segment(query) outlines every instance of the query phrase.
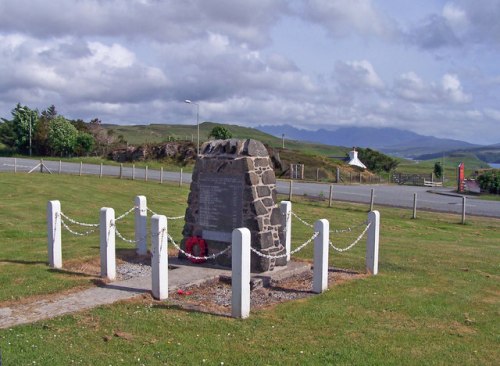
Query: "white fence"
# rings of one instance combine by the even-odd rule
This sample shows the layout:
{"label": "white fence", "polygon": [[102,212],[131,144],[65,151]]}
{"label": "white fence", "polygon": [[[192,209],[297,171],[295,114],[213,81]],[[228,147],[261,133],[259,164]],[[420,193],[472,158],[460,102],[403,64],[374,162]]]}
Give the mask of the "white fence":
{"label": "white fence", "polygon": [[[250,231],[246,228],[233,229],[231,245],[222,251],[208,256],[198,257],[181,249],[167,232],[167,221],[183,218],[185,216],[171,217],[156,214],[148,208],[146,198],[138,195],[135,199],[135,206],[117,218],[113,208],[103,207],[100,211],[99,224],[82,223],[68,217],[62,212],[60,201],[49,201],[47,207],[49,265],[53,268],[62,268],[62,250],[61,227],[65,228],[74,235],[89,235],[98,228],[100,232],[101,277],[111,281],[116,278],[115,237],[136,244],[136,252],[141,255],[147,254],[147,231],[146,224],[147,210],[152,212],[150,235],[151,239],[152,293],[155,298],[160,300],[168,298],[168,259],[167,248],[169,240],[180,251],[190,258],[203,260],[214,259],[232,249],[232,317],[245,318],[249,316],[250,308],[250,263],[251,253],[268,258],[278,258],[286,256],[289,261],[291,254],[299,252],[314,240],[313,269],[313,292],[322,294],[328,287],[328,270],[329,248],[341,252],[351,250],[366,234],[366,271],[375,276],[378,272],[378,263],[380,216],[379,211],[371,211],[366,221],[352,228],[329,230],[329,220],[323,219],[317,220],[314,225],[307,222],[294,213],[290,202],[284,202],[280,204],[284,232],[286,252],[276,256],[265,254],[252,247],[250,241]],[[292,215],[302,224],[312,229],[311,237],[295,249],[291,250]],[[116,223],[132,212],[135,211],[135,240],[127,240],[117,231]],[[354,242],[344,248],[337,248],[330,240],[330,234],[349,232],[357,228],[362,228],[361,233]],[[70,229],[64,220],[91,229],[84,232],[76,232]]]}

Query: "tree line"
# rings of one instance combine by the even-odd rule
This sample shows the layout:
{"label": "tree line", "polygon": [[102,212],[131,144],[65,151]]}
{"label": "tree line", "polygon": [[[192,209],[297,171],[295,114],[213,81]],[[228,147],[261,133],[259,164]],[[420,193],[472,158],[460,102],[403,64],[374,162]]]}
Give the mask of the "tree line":
{"label": "tree line", "polygon": [[87,156],[91,154],[104,155],[108,153],[110,148],[117,143],[125,143],[122,136],[116,137],[113,131],[103,128],[99,119],[95,118],[88,123],[80,119],[72,120],[66,118],[58,113],[53,105],[40,112],[18,103],[11,113],[11,119],[1,118],[0,127],[0,141],[15,153],[43,156]]}

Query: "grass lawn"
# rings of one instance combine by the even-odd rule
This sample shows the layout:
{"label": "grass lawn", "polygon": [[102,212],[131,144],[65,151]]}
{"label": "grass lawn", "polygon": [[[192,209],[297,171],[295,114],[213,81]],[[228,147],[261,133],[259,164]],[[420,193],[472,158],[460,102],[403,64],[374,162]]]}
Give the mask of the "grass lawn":
{"label": "grass lawn", "polygon": [[[419,212],[418,220],[411,220],[411,210],[385,208],[381,210],[381,227],[379,275],[336,285],[324,294],[252,312],[251,317],[244,321],[182,310],[167,301],[161,302],[141,298],[32,324],[0,330],[0,348],[4,365],[59,365],[74,364],[91,365],[234,364],[263,365],[269,364],[408,365],[438,364],[495,365],[500,357],[500,220],[468,217],[467,225],[460,225],[458,215]],[[63,213],[82,222],[97,223],[100,206],[114,207],[117,216],[131,208],[136,194],[146,195],[151,210],[170,216],[182,215],[189,188],[149,182],[75,176],[10,174],[2,173],[0,177],[2,201],[0,213],[0,302],[5,305],[75,288],[92,286],[92,278],[70,271],[53,271],[47,268],[45,208],[48,200],[60,199]],[[366,206],[336,202],[329,210],[324,202],[311,202],[305,199],[293,204],[294,212],[310,223],[320,218],[328,218],[332,229],[354,226],[366,219]],[[75,237],[63,232],[63,265],[95,259],[99,251],[98,233],[83,237]],[[364,271],[364,240],[350,251],[330,254],[330,266]],[[298,246],[310,237],[312,230],[294,219],[292,248]],[[349,234],[335,234],[332,239],[337,247],[346,247],[359,233],[359,228]],[[133,237],[133,215],[128,215],[119,225],[120,232],[129,237]],[[182,220],[169,222],[169,231],[177,241],[181,236]],[[299,259],[308,260],[312,257],[312,245],[299,253]],[[117,240],[117,249],[131,248],[130,244]],[[127,337],[112,337],[116,331],[122,332]]]}

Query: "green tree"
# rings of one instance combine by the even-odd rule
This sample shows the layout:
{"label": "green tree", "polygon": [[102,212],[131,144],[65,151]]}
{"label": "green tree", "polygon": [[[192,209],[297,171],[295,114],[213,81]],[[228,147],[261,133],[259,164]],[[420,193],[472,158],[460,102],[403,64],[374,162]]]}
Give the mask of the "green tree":
{"label": "green tree", "polygon": [[399,163],[398,161],[384,154],[369,148],[364,149],[362,148],[358,148],[358,157],[366,166],[370,171],[378,172],[382,171],[389,172],[395,169]]}
{"label": "green tree", "polygon": [[79,131],[76,139],[75,148],[75,153],[80,156],[84,155],[88,155],[93,149],[95,142],[94,138],[91,134],[84,132]]}
{"label": "green tree", "polygon": [[434,169],[433,171],[436,178],[441,178],[443,173],[443,169],[441,164],[440,162],[436,162],[434,165]]}
{"label": "green tree", "polygon": [[222,126],[217,126],[213,128],[208,136],[210,139],[210,137],[214,137],[216,139],[228,139],[232,138],[232,135],[230,131],[226,128]]}
{"label": "green tree", "polygon": [[78,133],[77,129],[67,120],[61,116],[57,116],[51,120],[49,126],[48,139],[50,147],[53,153],[57,155],[71,155],[75,150]]}
{"label": "green tree", "polygon": [[[18,152],[27,153],[30,149],[31,144],[38,120],[38,110],[32,110],[26,106],[22,106],[19,102],[11,112],[13,119],[9,121],[4,119],[4,123],[2,125],[2,142],[4,143]],[[5,133],[5,138],[3,135]]]}

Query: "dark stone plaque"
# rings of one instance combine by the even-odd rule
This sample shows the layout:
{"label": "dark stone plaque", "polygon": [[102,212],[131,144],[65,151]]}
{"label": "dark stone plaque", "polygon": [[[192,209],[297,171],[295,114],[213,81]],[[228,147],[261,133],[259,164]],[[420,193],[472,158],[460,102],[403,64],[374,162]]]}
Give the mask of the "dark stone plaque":
{"label": "dark stone plaque", "polygon": [[213,173],[201,173],[199,180],[199,223],[202,228],[209,231],[225,233],[231,233],[233,229],[237,228],[242,226],[243,186],[244,185],[243,176],[229,175],[224,175]]}

